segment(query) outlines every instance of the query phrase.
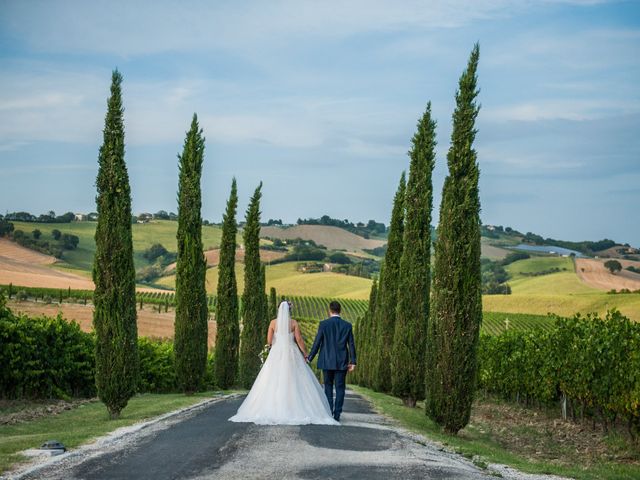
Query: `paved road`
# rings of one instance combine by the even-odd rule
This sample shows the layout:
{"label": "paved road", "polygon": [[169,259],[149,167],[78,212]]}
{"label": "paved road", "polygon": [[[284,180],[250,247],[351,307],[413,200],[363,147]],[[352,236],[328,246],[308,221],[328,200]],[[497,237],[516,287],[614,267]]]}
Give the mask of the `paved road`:
{"label": "paved road", "polygon": [[394,427],[385,418],[375,414],[364,399],[354,394],[348,393],[341,426],[261,426],[228,422],[227,419],[235,413],[242,399],[232,399],[215,403],[190,415],[185,419],[161,429],[141,434],[135,439],[109,449],[103,454],[85,459],[69,459],[26,478],[67,479],[134,479],[147,480],[182,479],[250,479],[254,478],[277,479],[358,479],[377,480],[398,478],[405,479],[469,479],[488,478],[487,474],[462,457],[441,451],[437,446],[419,443],[416,438]]}

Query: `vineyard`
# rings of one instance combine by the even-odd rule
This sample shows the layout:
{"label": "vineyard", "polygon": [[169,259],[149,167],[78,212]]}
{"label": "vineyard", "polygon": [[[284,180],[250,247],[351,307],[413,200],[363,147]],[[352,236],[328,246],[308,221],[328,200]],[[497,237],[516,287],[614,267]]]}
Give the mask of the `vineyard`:
{"label": "vineyard", "polygon": [[558,318],[551,329],[544,331],[513,331],[497,336],[482,335],[479,344],[479,388],[526,404],[561,405],[563,417],[598,417],[605,422],[614,422],[618,419],[626,421],[630,432],[635,439],[640,432],[640,324],[633,322],[613,309],[603,319],[595,314],[584,317],[577,315],[572,318]]}
{"label": "vineyard", "polygon": [[[482,332],[491,335],[498,335],[508,330],[522,331],[533,330],[549,331],[553,325],[553,320],[550,316],[520,313],[484,312],[482,328]],[[28,287],[21,287],[10,285],[0,286],[0,288],[7,297],[39,302],[56,303],[91,303],[94,291],[88,290],[56,289]],[[297,319],[304,319],[307,324],[316,323],[328,316],[328,305],[332,298],[307,296],[286,296],[293,304],[293,316]],[[137,300],[140,305],[153,305],[165,311],[174,306],[175,297],[174,291],[158,292],[137,292]],[[354,323],[364,315],[368,306],[368,301],[352,299],[339,299],[342,306],[342,316],[347,320]],[[209,311],[215,311],[216,296],[208,296]]]}

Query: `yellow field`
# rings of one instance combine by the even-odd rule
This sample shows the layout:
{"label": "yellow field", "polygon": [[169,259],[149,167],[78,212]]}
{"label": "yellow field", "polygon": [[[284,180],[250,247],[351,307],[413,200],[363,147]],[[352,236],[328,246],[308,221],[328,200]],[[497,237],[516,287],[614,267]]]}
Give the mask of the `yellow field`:
{"label": "yellow field", "polygon": [[[535,257],[531,259],[516,262],[506,267],[514,278],[508,282],[512,289],[512,295],[483,295],[483,310],[488,311],[515,313],[530,313],[541,314],[554,313],[566,316],[579,313],[597,312],[601,314],[612,308],[616,308],[633,320],[640,321],[640,294],[622,294],[614,295],[592,288],[581,281],[574,271],[571,259],[554,257]],[[523,272],[533,272],[547,270],[554,267],[567,268],[567,271],[538,276],[522,276]]]}
{"label": "yellow field", "polygon": [[[300,296],[311,296],[358,299],[368,299],[372,281],[367,279],[329,272],[317,273],[301,273],[297,271],[295,262],[288,262],[266,267],[266,281],[267,293],[271,287],[275,287],[278,293]],[[206,288],[209,293],[213,294],[217,291],[218,267],[207,269],[207,281]],[[244,265],[236,262],[236,274],[239,294],[244,289]],[[160,278],[157,284],[172,288],[175,288],[175,275]]]}

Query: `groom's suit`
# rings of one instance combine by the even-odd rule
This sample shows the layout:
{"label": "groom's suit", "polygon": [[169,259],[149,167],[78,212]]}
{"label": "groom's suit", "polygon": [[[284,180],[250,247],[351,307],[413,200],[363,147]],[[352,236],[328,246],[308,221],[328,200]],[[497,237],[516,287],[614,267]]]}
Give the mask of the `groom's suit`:
{"label": "groom's suit", "polygon": [[[336,315],[320,322],[318,331],[315,340],[308,357],[310,363],[319,351],[317,367],[323,371],[324,386],[329,405],[336,420],[340,418],[344,401],[346,377],[348,366],[356,363],[356,353],[352,325]],[[336,390],[335,407],[333,399],[333,387],[335,381]]]}

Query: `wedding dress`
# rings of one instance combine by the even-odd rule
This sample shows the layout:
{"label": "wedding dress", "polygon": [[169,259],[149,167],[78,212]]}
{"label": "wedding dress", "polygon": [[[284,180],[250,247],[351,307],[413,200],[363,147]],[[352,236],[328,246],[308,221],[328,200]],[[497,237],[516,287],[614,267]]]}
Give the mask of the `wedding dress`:
{"label": "wedding dress", "polygon": [[289,306],[287,302],[282,302],[279,307],[273,343],[267,358],[256,379],[249,393],[235,415],[228,420],[235,422],[251,422],[262,425],[296,425],[309,424],[340,425],[332,417],[327,399],[323,390],[304,358],[295,341],[294,335],[291,331]]}

